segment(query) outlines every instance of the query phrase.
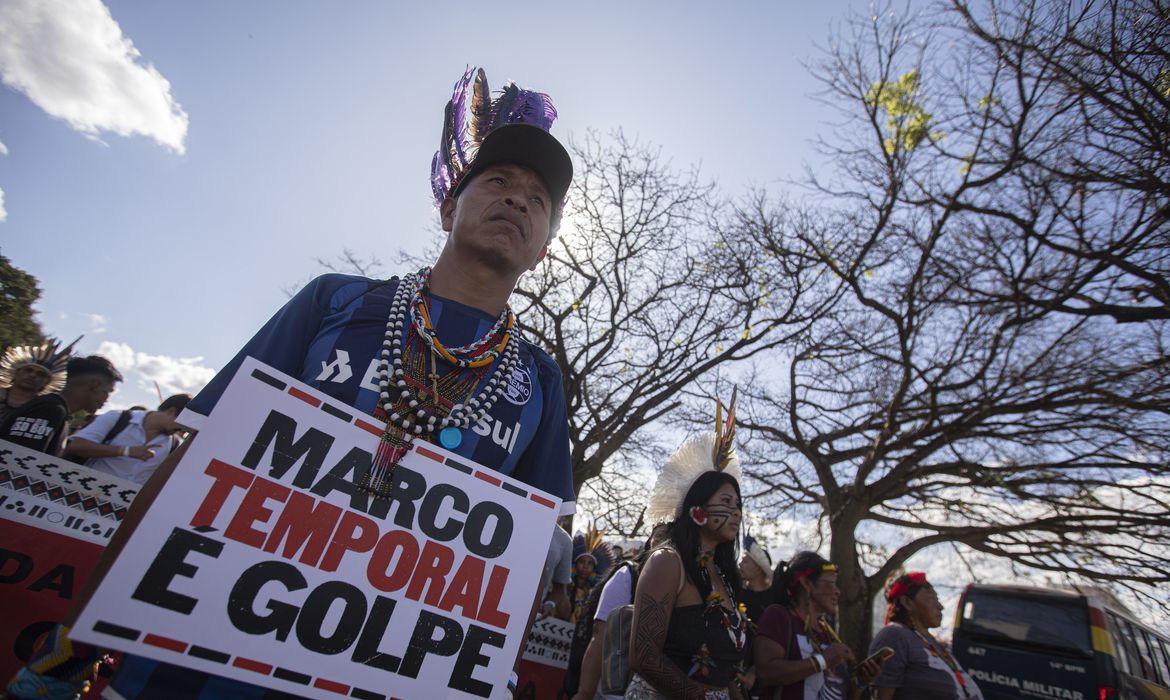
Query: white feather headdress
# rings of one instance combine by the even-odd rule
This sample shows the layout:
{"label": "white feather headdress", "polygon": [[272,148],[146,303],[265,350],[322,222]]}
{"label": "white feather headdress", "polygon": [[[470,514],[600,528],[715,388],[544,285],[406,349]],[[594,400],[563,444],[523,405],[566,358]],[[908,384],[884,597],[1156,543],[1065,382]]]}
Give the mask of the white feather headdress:
{"label": "white feather headdress", "polygon": [[0,387],[11,387],[13,380],[13,374],[21,367],[32,364],[40,365],[51,373],[51,381],[40,391],[41,395],[59,391],[65,386],[67,367],[73,347],[82,339],[80,337],[61,350],[59,341],[51,339],[40,346],[12,346],[0,358]]}
{"label": "white feather headdress", "polygon": [[716,420],[716,431],[692,439],[685,443],[674,453],[663,467],[653,488],[645,513],[646,523],[668,522],[675,519],[689,489],[702,474],[709,471],[724,471],[739,481],[741,475],[740,460],[733,446],[736,393],[733,389],[731,402],[728,408],[726,423],[722,418],[722,404],[717,401]]}

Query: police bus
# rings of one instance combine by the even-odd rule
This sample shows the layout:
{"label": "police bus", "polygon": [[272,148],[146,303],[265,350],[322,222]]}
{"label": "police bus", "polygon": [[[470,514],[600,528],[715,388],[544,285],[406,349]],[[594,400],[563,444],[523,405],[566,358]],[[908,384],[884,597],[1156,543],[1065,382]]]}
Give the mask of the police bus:
{"label": "police bus", "polygon": [[1170,700],[1170,639],[1135,620],[1120,603],[1107,594],[1041,588],[969,584],[956,609],[953,644],[956,657],[978,683],[987,700],[1027,699],[1032,700]]}

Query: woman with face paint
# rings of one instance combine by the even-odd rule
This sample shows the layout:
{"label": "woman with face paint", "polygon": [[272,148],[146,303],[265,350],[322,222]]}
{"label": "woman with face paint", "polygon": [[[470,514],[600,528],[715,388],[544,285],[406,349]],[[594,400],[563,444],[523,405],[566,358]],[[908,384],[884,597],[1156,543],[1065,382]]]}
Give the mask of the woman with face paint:
{"label": "woman with face paint", "polygon": [[651,521],[665,516],[670,520],[669,539],[650,554],[636,586],[630,666],[635,672],[624,697],[634,700],[686,699],[691,700],[742,700],[741,675],[749,644],[749,624],[738,603],[742,583],[737,569],[737,538],[743,509],[738,480],[739,460],[731,446],[734,422],[734,396],[724,431],[688,442],[670,458],[656,484],[645,516]]}
{"label": "woman with face paint", "polygon": [[894,579],[887,589],[886,596],[888,604],[885,627],[876,634],[871,645],[873,651],[887,646],[895,652],[873,684],[877,689],[877,700],[982,700],[982,694],[975,682],[961,667],[946,646],[933,637],[929,630],[941,625],[943,608],[935,590],[922,572],[912,572]]}
{"label": "woman with face paint", "polygon": [[776,603],[768,608],[759,622],[753,653],[758,679],[773,690],[763,696],[781,700],[834,700],[860,697],[865,681],[876,675],[880,669],[879,662],[867,661],[854,678],[850,678],[849,665],[855,662],[855,654],[836,638],[836,633],[828,619],[837,615],[839,592],[836,583],[837,567],[813,551],[804,551],[778,566],[774,575],[773,594]]}

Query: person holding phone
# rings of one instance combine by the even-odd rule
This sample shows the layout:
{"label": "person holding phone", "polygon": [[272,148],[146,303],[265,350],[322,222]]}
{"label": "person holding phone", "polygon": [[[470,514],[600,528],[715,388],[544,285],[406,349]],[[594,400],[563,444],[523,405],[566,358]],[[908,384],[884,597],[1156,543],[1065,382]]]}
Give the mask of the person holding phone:
{"label": "person holding phone", "polygon": [[894,579],[887,588],[886,597],[888,604],[885,627],[876,634],[871,645],[871,651],[888,646],[896,652],[872,683],[877,689],[877,700],[982,700],[983,696],[975,681],[962,669],[947,647],[932,636],[929,630],[941,625],[943,608],[933,587],[922,572],[912,572]]}
{"label": "person holding phone", "polygon": [[883,661],[878,658],[868,658],[851,671],[850,664],[856,664],[856,656],[837,636],[834,628],[826,618],[837,614],[840,591],[836,585],[837,567],[813,551],[803,551],[778,566],[773,578],[773,604],[766,609],[758,624],[753,654],[757,676],[766,689],[762,697],[778,700],[830,700],[859,698],[867,682],[879,673]]}

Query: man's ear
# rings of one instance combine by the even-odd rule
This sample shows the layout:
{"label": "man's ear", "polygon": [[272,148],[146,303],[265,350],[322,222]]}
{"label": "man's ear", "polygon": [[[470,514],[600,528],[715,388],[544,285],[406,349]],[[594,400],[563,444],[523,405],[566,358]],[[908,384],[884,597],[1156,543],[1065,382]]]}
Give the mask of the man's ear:
{"label": "man's ear", "polygon": [[456,208],[456,201],[454,197],[449,196],[444,199],[440,205],[440,209],[441,225],[443,230],[450,233],[452,229],[455,210]]}

